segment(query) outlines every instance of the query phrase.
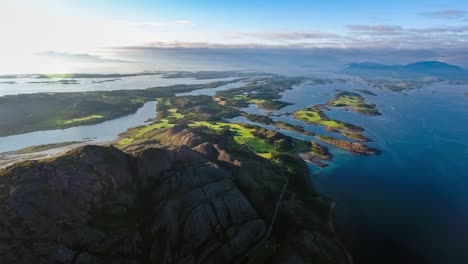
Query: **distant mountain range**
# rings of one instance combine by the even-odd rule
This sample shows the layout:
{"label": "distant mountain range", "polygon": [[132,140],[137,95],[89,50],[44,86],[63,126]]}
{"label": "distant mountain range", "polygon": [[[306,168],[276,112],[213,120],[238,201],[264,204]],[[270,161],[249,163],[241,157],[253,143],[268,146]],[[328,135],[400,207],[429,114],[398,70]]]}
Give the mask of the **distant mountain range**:
{"label": "distant mountain range", "polygon": [[128,61],[116,59],[107,59],[92,55],[88,54],[79,54],[62,52],[48,51],[46,52],[37,53],[36,55],[49,58],[49,59],[53,59],[67,62],[78,63],[133,63],[130,61]]}
{"label": "distant mountain range", "polygon": [[458,66],[436,61],[425,61],[404,65],[387,65],[368,62],[347,64],[340,69],[339,72],[344,74],[361,76],[366,77],[381,77],[392,78],[411,79],[432,78],[442,80],[468,80],[468,71]]}

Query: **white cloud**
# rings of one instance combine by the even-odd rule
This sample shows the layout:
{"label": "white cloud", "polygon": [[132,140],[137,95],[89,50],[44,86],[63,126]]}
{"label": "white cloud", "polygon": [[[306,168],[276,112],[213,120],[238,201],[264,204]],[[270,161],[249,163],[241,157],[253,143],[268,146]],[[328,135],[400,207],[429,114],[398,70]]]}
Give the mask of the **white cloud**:
{"label": "white cloud", "polygon": [[434,18],[451,19],[455,19],[462,18],[466,16],[468,12],[466,10],[452,9],[448,9],[446,10],[442,10],[430,12],[426,12],[420,13],[422,15],[428,17]]}
{"label": "white cloud", "polygon": [[369,34],[393,34],[401,32],[402,28],[401,26],[389,25],[348,25],[347,28],[352,31],[368,33]]}
{"label": "white cloud", "polygon": [[276,41],[294,41],[314,39],[325,39],[334,38],[339,35],[331,33],[326,32],[316,31],[309,31],[307,32],[272,32],[250,33],[239,33],[234,37],[246,37],[256,39]]}

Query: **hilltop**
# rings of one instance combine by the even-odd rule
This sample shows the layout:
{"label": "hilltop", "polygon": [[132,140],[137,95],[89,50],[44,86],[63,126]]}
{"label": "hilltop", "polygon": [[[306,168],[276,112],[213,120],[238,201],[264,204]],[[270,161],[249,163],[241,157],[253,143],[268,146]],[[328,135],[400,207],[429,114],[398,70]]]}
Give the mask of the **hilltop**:
{"label": "hilltop", "polygon": [[410,79],[431,78],[443,80],[468,80],[466,75],[468,71],[458,66],[438,61],[423,61],[405,65],[388,65],[369,62],[355,63],[351,63],[344,66],[338,71],[341,73],[366,77],[380,77],[393,78]]}

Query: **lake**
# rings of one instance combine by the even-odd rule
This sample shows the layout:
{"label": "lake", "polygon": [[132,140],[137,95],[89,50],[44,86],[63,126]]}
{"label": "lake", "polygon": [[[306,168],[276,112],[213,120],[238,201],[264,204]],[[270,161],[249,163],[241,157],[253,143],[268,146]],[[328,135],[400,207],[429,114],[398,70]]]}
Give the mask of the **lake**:
{"label": "lake", "polygon": [[91,125],[81,126],[63,129],[40,131],[4,137],[0,137],[0,152],[6,152],[16,150],[27,147],[53,143],[77,141],[90,140],[90,143],[99,143],[112,141],[117,139],[118,135],[130,128],[143,125],[150,119],[156,117],[156,106],[157,102],[153,101],[149,102],[146,102],[136,113],[115,119],[106,121],[95,125]]}

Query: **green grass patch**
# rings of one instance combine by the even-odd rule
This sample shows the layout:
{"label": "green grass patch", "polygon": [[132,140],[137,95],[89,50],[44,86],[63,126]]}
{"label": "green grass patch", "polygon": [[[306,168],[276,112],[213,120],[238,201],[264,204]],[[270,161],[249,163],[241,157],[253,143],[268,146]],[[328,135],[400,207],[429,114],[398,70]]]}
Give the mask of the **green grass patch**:
{"label": "green grass patch", "polygon": [[[174,126],[174,124],[171,124],[168,119],[163,119],[158,122],[143,126],[133,128],[124,133],[123,133],[122,137],[117,143],[117,145],[122,146],[124,146],[132,143],[136,140],[146,138],[148,134],[158,130],[166,128],[170,128]],[[149,139],[152,136],[148,136]]]}
{"label": "green grass patch", "polygon": [[234,135],[234,140],[239,144],[247,144],[255,152],[259,155],[266,158],[271,158],[273,152],[276,151],[276,147],[272,145],[265,142],[266,141],[253,135],[255,128],[248,128],[239,124],[234,123],[216,122],[212,122],[199,121],[188,125],[192,127],[197,127],[204,126],[209,128],[217,132],[220,132],[225,129],[229,129]]}
{"label": "green grass patch", "polygon": [[169,118],[170,117],[177,119],[181,119],[185,117],[185,115],[180,113],[178,113],[178,110],[174,108],[168,110],[169,114]]}
{"label": "green grass patch", "polygon": [[57,123],[59,124],[66,125],[80,123],[88,122],[93,121],[104,118],[104,116],[102,115],[91,115],[85,117],[77,118],[66,120],[58,120]]}
{"label": "green grass patch", "polygon": [[266,100],[258,99],[251,99],[247,101],[253,104],[262,105],[265,101]]}
{"label": "green grass patch", "polygon": [[317,105],[312,107],[311,107],[294,112],[293,114],[295,118],[306,123],[323,126],[327,128],[327,130],[334,131],[360,132],[364,131],[364,129],[358,126],[347,123],[329,118],[323,113],[321,109],[322,105]]}
{"label": "green grass patch", "polygon": [[360,95],[356,93],[352,92],[339,92],[335,97],[328,101],[327,105],[334,107],[345,107],[362,114],[369,115],[380,115],[374,104],[366,103],[364,98]]}
{"label": "green grass patch", "polygon": [[308,123],[325,126],[326,127],[330,129],[346,129],[341,122],[334,120],[329,119],[324,117],[320,112],[309,108],[309,109],[300,110],[295,112],[294,111],[294,115],[297,119],[302,121]]}
{"label": "green grass patch", "polygon": [[164,128],[168,128],[174,126],[174,125],[169,123],[168,119],[163,119],[156,123],[145,126],[138,130],[138,131],[136,134],[136,138],[140,138],[144,136],[146,134],[155,130],[158,130]]}
{"label": "green grass patch", "polygon": [[119,140],[117,144],[123,146],[123,145],[127,145],[133,142],[135,140],[132,138],[124,138],[120,140]]}

